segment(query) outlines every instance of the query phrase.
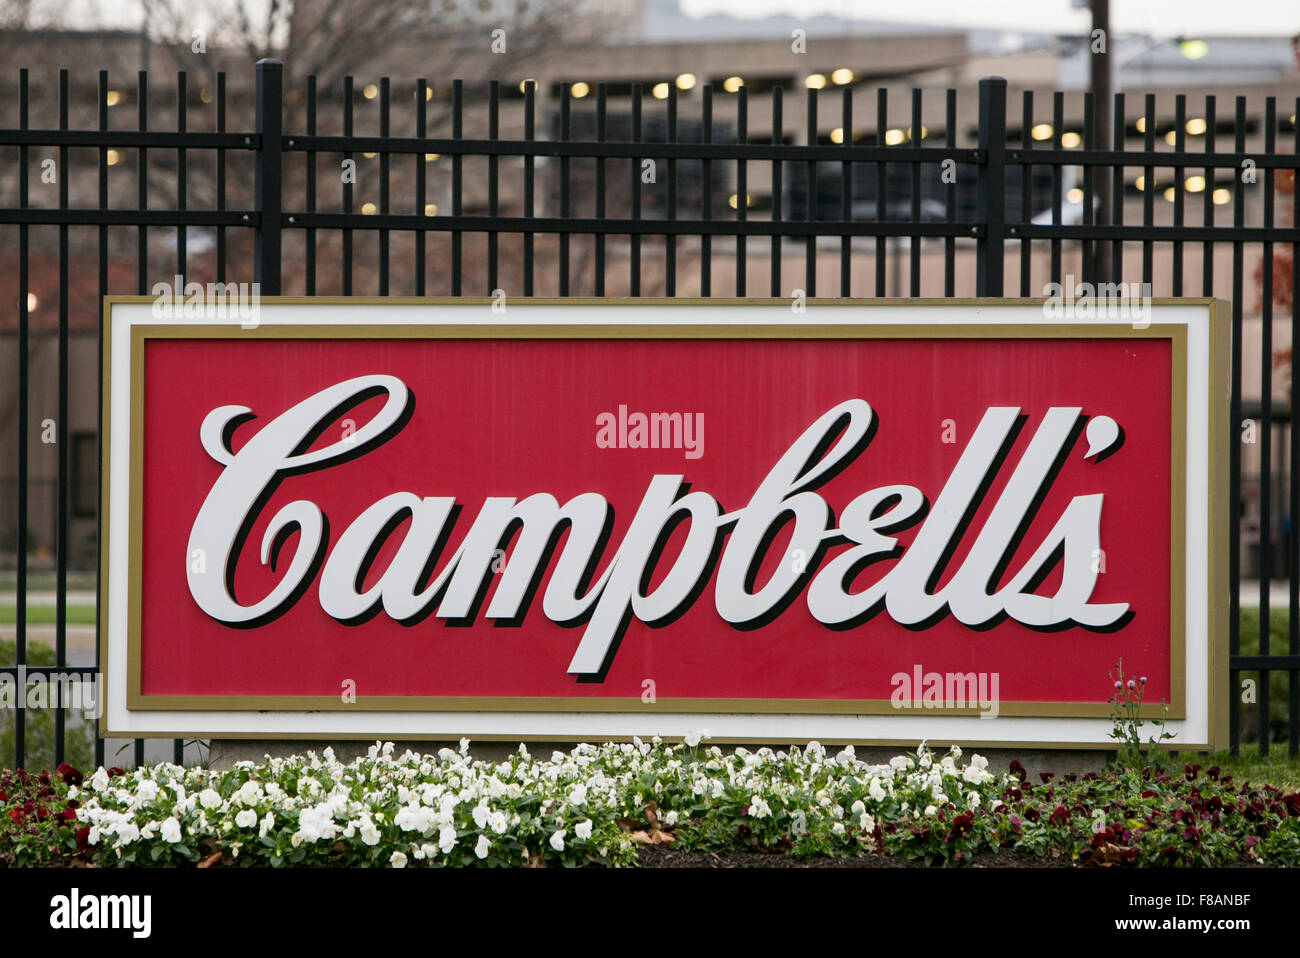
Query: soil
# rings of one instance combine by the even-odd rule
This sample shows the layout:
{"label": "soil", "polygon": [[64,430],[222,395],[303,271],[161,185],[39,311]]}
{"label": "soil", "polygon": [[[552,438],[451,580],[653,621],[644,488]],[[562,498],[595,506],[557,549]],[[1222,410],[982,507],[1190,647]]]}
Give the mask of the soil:
{"label": "soil", "polygon": [[[877,854],[870,854],[852,858],[816,858],[800,861],[786,854],[776,853],[729,851],[691,851],[677,850],[662,846],[647,845],[639,848],[639,865],[644,868],[925,868],[924,862]],[[1085,868],[1067,858],[1040,857],[1028,852],[1011,849],[1003,849],[996,852],[979,855],[962,868]],[[1258,862],[1244,858],[1228,867],[1263,868]]]}

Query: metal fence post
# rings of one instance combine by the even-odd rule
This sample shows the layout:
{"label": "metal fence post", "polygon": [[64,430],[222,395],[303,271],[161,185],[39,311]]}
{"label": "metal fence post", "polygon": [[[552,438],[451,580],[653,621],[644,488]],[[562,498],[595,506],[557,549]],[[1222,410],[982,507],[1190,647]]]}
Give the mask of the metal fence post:
{"label": "metal fence post", "polygon": [[259,286],[260,295],[280,295],[281,285],[282,145],[282,115],[283,63],[274,59],[262,59],[256,63],[256,130],[260,138],[256,166],[254,203],[260,219],[255,230],[254,280]]}
{"label": "metal fence post", "polygon": [[979,147],[983,162],[979,168],[977,184],[977,219],[983,230],[977,240],[976,296],[1003,296],[1006,162],[1006,80],[998,76],[979,80]]}

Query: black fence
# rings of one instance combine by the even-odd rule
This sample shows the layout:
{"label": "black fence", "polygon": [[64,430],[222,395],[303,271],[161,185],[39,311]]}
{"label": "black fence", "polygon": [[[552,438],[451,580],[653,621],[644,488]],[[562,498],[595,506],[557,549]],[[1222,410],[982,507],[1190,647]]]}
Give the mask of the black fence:
{"label": "black fence", "polygon": [[[5,108],[18,110],[0,133],[0,296],[17,306],[0,314],[0,342],[14,379],[0,399],[0,435],[10,436],[16,459],[1,475],[0,609],[13,587],[12,641],[0,619],[0,674],[97,673],[93,507],[100,298],[109,293],[148,294],[157,281],[256,281],[262,294],[508,295],[1043,296],[1045,282],[1080,282],[1147,282],[1156,296],[1216,295],[1232,303],[1232,497],[1230,653],[1232,744],[1284,742],[1294,756],[1300,743],[1300,447],[1290,436],[1300,394],[1274,399],[1274,375],[1290,356],[1274,348],[1274,311],[1289,308],[1292,342],[1300,330],[1293,295],[1299,285],[1296,104],[1190,103],[1181,94],[1160,111],[1153,93],[1134,116],[1123,94],[1114,97],[1110,142],[1100,142],[1091,95],[1038,101],[1024,92],[1019,119],[1009,116],[1005,81],[983,80],[974,105],[948,89],[933,113],[915,89],[904,121],[891,128],[889,91],[879,90],[861,135],[854,128],[855,89],[805,91],[801,131],[787,130],[783,89],[765,91],[760,125],[747,89],[646,90],[563,84],[542,104],[535,82],[468,92],[462,82],[353,85],[319,91],[313,78],[286,92],[279,62],[261,61],[252,86],[193,90],[182,73],[152,105],[146,72],[130,91],[114,89],[107,73],[73,91],[68,71],[35,89],[23,70]],[[146,742],[106,742],[64,710],[13,710],[0,747],[0,763],[146,762]],[[1259,580],[1258,622],[1242,615],[1240,592],[1248,580]],[[179,762],[202,757],[201,743],[172,742],[167,757]],[[137,114],[130,130],[109,121],[133,96]],[[1243,333],[1258,313],[1258,345],[1247,352]],[[1258,392],[1243,400],[1244,370]],[[375,133],[356,132],[357,111]],[[1239,691],[1253,680],[1255,703]]]}

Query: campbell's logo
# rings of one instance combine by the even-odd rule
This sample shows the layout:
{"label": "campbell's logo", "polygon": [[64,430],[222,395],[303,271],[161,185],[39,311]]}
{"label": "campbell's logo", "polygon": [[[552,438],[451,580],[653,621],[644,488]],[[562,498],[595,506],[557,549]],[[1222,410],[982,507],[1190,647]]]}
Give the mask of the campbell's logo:
{"label": "campbell's logo", "polygon": [[[518,622],[537,592],[547,620],[582,629],[566,671],[580,678],[600,677],[608,669],[629,621],[667,625],[698,601],[711,577],[715,614],[737,629],[754,629],[775,621],[800,595],[817,623],[839,630],[881,613],[908,629],[923,630],[949,616],[973,630],[984,630],[1006,619],[1043,632],[1078,626],[1101,632],[1121,628],[1133,614],[1129,602],[1094,602],[1105,493],[1100,488],[1070,497],[1025,562],[1009,567],[1067,456],[1098,461],[1119,450],[1125,433],[1109,416],[1086,416],[1081,406],[986,406],[946,479],[934,489],[898,482],[863,489],[837,512],[817,490],[864,456],[905,460],[908,448],[877,448],[878,415],[867,398],[847,397],[817,415],[756,480],[748,502],[726,506],[684,473],[649,473],[639,502],[612,502],[596,488],[562,500],[534,488],[469,500],[451,494],[455,472],[434,476],[433,489],[410,483],[343,515],[328,516],[312,498],[293,498],[268,518],[260,514],[280,486],[291,494],[296,476],[332,469],[371,453],[406,429],[414,410],[413,390],[398,376],[374,374],[345,379],[305,397],[255,429],[235,451],[230,437],[256,411],[240,404],[212,407],[200,425],[201,447],[221,468],[190,528],[187,555],[206,556],[206,563],[187,565],[186,579],[194,603],[215,621],[241,629],[267,624],[301,602],[313,602],[339,623],[360,623],[380,613],[400,623],[472,618],[488,574],[498,579],[482,617],[503,624]],[[260,596],[235,595],[233,570],[254,526],[265,523],[256,556],[269,567],[284,540],[296,529],[297,543],[275,586]],[[343,410],[369,397],[382,400],[377,412],[337,441],[314,445]],[[802,559],[776,563],[761,583],[755,573],[780,526],[789,528],[788,554]],[[406,529],[387,566],[363,589],[375,552],[401,523]],[[871,585],[854,591],[849,584],[858,570],[877,561],[893,563]],[[605,423],[610,446],[631,447],[622,411]],[[607,542],[614,508],[635,510],[620,542]],[[1007,453],[1028,421],[1034,430],[1014,467]],[[568,531],[543,588],[536,585],[560,531]],[[976,529],[976,508],[997,481],[1001,489]],[[513,526],[520,529],[504,565],[497,547]],[[686,529],[674,557],[664,553],[669,532]],[[1050,595],[1039,590],[1057,565],[1060,577]],[[465,527],[454,550],[443,550],[457,524]],[[916,528],[905,549],[896,533]],[[458,517],[469,507],[478,511],[470,521]],[[970,546],[953,563],[961,540]],[[1077,442],[1086,427],[1087,447]]]}

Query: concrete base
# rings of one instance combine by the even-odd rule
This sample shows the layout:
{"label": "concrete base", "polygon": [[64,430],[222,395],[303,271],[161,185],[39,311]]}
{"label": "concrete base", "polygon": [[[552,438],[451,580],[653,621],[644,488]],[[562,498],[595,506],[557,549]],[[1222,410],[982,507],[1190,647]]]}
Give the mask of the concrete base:
{"label": "concrete base", "polygon": [[[988,759],[990,770],[1004,771],[1013,759],[1018,759],[1034,779],[1040,771],[1058,775],[1100,771],[1115,753],[1104,750],[969,748],[963,747],[963,760],[975,752]],[[260,761],[267,756],[282,758],[311,749],[319,752],[330,745],[339,761],[347,762],[366,754],[373,741],[334,741],[212,740],[210,747],[209,766],[215,769],[227,769],[240,761]],[[469,750],[475,759],[500,762],[518,749],[518,742],[472,742]],[[897,755],[915,751],[901,746],[890,748],[855,747],[858,758],[863,761],[882,764]],[[458,748],[458,742],[399,742],[394,743],[397,755],[406,749],[431,755],[443,747]],[[535,757],[545,759],[557,750],[566,752],[573,747],[573,742],[527,742],[528,751]],[[934,746],[933,753],[938,758],[947,753],[946,747]],[[823,743],[832,755],[842,747]],[[773,749],[785,749],[787,745],[772,745]],[[760,746],[745,746],[753,752]]]}

